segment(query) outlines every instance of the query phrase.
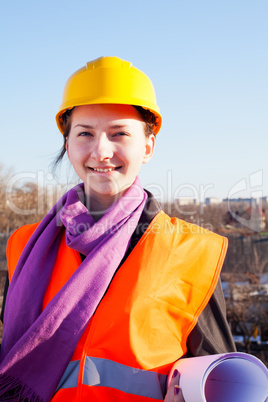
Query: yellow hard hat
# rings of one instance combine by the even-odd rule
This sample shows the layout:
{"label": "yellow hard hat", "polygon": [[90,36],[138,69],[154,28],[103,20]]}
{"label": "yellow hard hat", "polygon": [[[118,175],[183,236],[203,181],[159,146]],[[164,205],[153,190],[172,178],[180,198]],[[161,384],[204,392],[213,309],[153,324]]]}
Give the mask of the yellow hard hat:
{"label": "yellow hard hat", "polygon": [[155,116],[156,124],[153,129],[155,134],[160,130],[162,119],[159,109],[156,103],[156,98],[154,88],[152,82],[143,72],[136,68],[131,63],[116,57],[102,57],[87,63],[86,66],[75,72],[68,80],[64,88],[63,99],[59,111],[56,116],[56,121],[59,129],[63,134],[64,130],[63,114],[66,110],[71,109],[76,106],[95,104],[123,104],[139,106],[150,111]]}

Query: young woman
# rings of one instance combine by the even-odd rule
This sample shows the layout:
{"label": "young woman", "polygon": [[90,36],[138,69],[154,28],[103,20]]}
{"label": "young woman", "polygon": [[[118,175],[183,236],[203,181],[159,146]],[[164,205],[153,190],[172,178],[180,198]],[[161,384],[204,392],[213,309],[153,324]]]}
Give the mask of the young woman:
{"label": "young woman", "polygon": [[183,356],[194,356],[233,351],[234,347],[225,316],[225,309],[219,276],[226,250],[226,239],[191,224],[167,216],[150,193],[141,187],[138,177],[140,167],[151,159],[161,122],[153,87],[148,77],[130,63],[115,57],[103,57],[89,63],[70,77],[66,85],[61,106],[56,118],[58,126],[63,135],[64,143],[59,161],[67,151],[68,158],[82,182],[62,197],[41,222],[18,229],[10,238],[7,250],[10,283],[5,306],[0,371],[0,400],[61,401],[160,401],[184,401],[178,384],[180,375],[176,371],[167,391],[166,379],[174,363]]}

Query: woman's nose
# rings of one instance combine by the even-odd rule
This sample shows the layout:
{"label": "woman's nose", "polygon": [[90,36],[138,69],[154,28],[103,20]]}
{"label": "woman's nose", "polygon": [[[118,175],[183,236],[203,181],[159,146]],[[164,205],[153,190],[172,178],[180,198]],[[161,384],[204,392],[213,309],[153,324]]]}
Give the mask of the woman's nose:
{"label": "woman's nose", "polygon": [[91,153],[91,157],[96,160],[101,161],[103,160],[112,158],[113,154],[113,145],[112,143],[106,135],[107,134],[103,134],[96,138],[95,139]]}

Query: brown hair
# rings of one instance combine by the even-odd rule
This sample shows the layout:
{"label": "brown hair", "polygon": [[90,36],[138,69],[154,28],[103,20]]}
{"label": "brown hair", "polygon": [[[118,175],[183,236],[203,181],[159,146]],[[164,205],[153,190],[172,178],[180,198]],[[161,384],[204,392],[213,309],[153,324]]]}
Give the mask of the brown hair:
{"label": "brown hair", "polygon": [[64,139],[64,142],[60,151],[54,162],[54,167],[58,167],[56,166],[60,163],[64,156],[66,152],[66,146],[67,138],[68,138],[71,126],[71,119],[70,119],[72,112],[74,108],[70,109],[67,109],[62,116],[63,123],[64,129],[63,135]]}

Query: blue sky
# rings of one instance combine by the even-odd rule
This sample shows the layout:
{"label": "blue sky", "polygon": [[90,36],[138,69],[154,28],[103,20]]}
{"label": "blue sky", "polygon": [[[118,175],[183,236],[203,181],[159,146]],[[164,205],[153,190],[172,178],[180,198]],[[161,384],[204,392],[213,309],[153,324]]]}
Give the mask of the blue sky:
{"label": "blue sky", "polygon": [[[179,196],[218,197],[254,195],[256,191],[268,196],[268,113],[268,56],[267,52],[268,34],[268,2],[264,0],[183,0],[161,1],[141,0],[129,2],[116,0],[112,1],[58,0],[21,1],[10,0],[1,2],[0,26],[1,128],[1,147],[0,162],[6,167],[12,167],[15,174],[35,179],[37,172],[49,180],[49,165],[62,145],[62,139],[57,129],[54,118],[60,104],[64,84],[69,76],[88,61],[104,55],[120,57],[131,62],[147,74],[153,81],[163,119],[163,126],[157,137],[156,151],[152,161],[144,167],[140,175],[142,183],[158,196],[170,197]],[[57,180],[66,181],[69,170],[67,164],[63,164]]]}

